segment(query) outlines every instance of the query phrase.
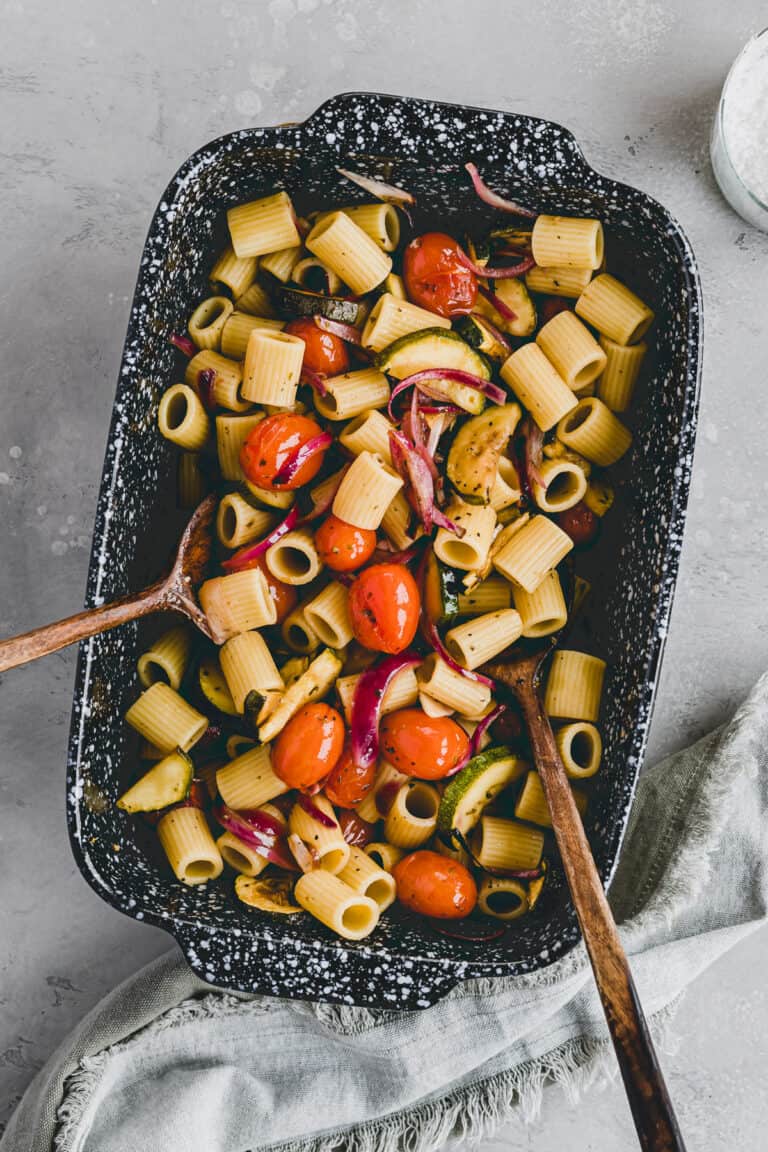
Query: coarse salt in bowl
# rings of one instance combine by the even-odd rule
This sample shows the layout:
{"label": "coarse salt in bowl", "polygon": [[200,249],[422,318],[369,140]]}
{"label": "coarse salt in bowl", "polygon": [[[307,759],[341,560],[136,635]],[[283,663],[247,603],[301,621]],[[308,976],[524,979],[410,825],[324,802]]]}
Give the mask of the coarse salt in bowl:
{"label": "coarse salt in bowl", "polygon": [[733,64],[724,85],[713,127],[710,146],[712,165],[718,183],[726,199],[741,217],[758,228],[768,231],[768,28],[749,40]]}

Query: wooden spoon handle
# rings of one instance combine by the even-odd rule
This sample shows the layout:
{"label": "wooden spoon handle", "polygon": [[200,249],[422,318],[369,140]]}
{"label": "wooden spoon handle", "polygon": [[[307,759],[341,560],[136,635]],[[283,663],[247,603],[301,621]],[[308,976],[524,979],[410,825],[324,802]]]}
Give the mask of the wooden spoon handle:
{"label": "wooden spoon handle", "polygon": [[612,1038],[641,1147],[649,1152],[684,1152],[684,1143],[628,964],[555,741],[552,729],[537,692],[531,684],[516,692],[525,717],[536,763],[549,806],[554,830],[567,879]]}
{"label": "wooden spoon handle", "polygon": [[165,583],[161,582],[139,593],[128,595],[109,604],[87,610],[52,624],[35,629],[15,637],[0,641],[0,673],[54,652],[89,637],[159,610],[164,606]]}

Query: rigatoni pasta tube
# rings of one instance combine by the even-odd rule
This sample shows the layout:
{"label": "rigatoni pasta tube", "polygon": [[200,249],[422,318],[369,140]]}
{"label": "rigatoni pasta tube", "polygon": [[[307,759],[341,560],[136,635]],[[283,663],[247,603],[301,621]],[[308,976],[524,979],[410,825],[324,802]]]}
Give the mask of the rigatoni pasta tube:
{"label": "rigatoni pasta tube", "polygon": [[253,257],[238,258],[230,244],[222,252],[217,259],[210,273],[209,279],[213,285],[222,284],[230,290],[235,300],[248,290],[255,278],[258,265],[257,259]]}
{"label": "rigatoni pasta tube", "polygon": [[511,608],[512,604],[512,588],[509,582],[501,577],[491,576],[476,585],[469,592],[459,592],[458,599],[458,605],[459,615],[468,615],[475,616],[494,611]]}
{"label": "rigatoni pasta tube", "polygon": [[273,318],[275,314],[271,296],[257,280],[239,296],[235,299],[236,309],[240,312],[248,313],[259,318]]}
{"label": "rigatoni pasta tube", "polygon": [[401,337],[424,329],[436,327],[450,329],[450,319],[438,315],[398,297],[389,291],[379,297],[371,311],[362,332],[361,340],[362,346],[378,353]]}
{"label": "rigatoni pasta tube", "polygon": [[139,658],[137,667],[140,683],[147,688],[157,682],[165,682],[178,692],[187,666],[192,645],[192,634],[188,625],[182,624],[163,632]]}
{"label": "rigatoni pasta tube", "polygon": [[210,421],[202,403],[193,389],[184,384],[176,384],[167,390],[161,398],[158,413],[158,428],[164,437],[183,448],[193,451],[201,449],[207,441],[210,431]]}
{"label": "rigatoni pasta tube", "polygon": [[555,734],[556,743],[567,775],[572,779],[583,779],[591,777],[599,770],[602,754],[602,741],[599,731],[594,724],[586,722],[574,722],[562,726]]}
{"label": "rigatoni pasta tube", "polygon": [[344,477],[334,498],[332,510],[335,516],[358,528],[374,530],[379,527],[386,511],[395,495],[403,486],[403,479],[378,455],[363,450],[355,459]]}
{"label": "rigatoni pasta tube", "polygon": [[268,489],[264,489],[254,484],[246,478],[245,481],[245,486],[249,493],[259,502],[273,508],[286,509],[290,507],[294,502],[296,493],[288,490],[282,491],[273,491]]}
{"label": "rigatoni pasta tube", "polygon": [[430,696],[424,691],[420,689],[418,697],[418,703],[424,713],[431,718],[436,718],[450,716],[455,712],[453,706],[442,703]]}
{"label": "rigatoni pasta tube", "polygon": [[300,260],[302,251],[301,246],[291,246],[266,255],[261,258],[260,265],[261,269],[268,272],[282,283],[287,283],[292,277],[293,270]]}
{"label": "rigatoni pasta tube", "polygon": [[568,612],[557,571],[553,570],[546,575],[534,592],[530,593],[516,585],[513,590],[514,602],[522,623],[522,635],[527,638],[536,638],[549,635],[562,629],[567,622]]}
{"label": "rigatoni pasta tube", "polygon": [[201,456],[198,452],[181,452],[178,457],[177,472],[177,503],[180,508],[190,509],[195,508],[204,498],[209,490],[208,479],[200,466]]}
{"label": "rigatoni pasta tube", "polygon": [[288,787],[272,770],[269,747],[262,745],[247,751],[219,769],[216,774],[216,781],[219,793],[227,806],[235,810],[245,810],[259,807],[289,791]]}
{"label": "rigatoni pasta tube", "polygon": [[222,354],[237,361],[244,359],[250,334],[254,329],[280,331],[286,326],[284,321],[253,315],[243,311],[232,311],[222,327],[220,346]]}
{"label": "rigatoni pasta tube", "polygon": [[538,469],[538,476],[545,481],[544,486],[535,479],[530,486],[534,501],[541,510],[554,513],[569,509],[583,499],[587,489],[587,476],[579,465],[566,459],[551,459],[543,462]]}
{"label": "rigatoni pasta tube", "polygon": [[592,462],[604,467],[614,464],[630,449],[633,435],[598,397],[588,397],[579,401],[574,411],[567,414],[558,424],[557,435],[559,439]]}
{"label": "rigatoni pasta tube", "polygon": [[188,885],[199,885],[218,877],[223,870],[223,860],[209,829],[204,813],[196,807],[177,807],[162,817],[157,826],[157,831],[160,842],[177,879]]}
{"label": "rigatoni pasta tube", "polygon": [[413,516],[413,511],[403,491],[401,489],[395,496],[388,506],[381,523],[381,528],[396,550],[404,550],[414,543],[414,537],[408,532]]}
{"label": "rigatoni pasta tube", "polygon": [[420,781],[410,781],[399,788],[385,817],[384,828],[385,839],[396,846],[408,850],[414,849],[424,844],[434,833],[437,823],[437,816],[440,800],[440,794],[434,786]]}
{"label": "rigatoni pasta tube", "polygon": [[478,907],[487,915],[505,921],[517,919],[528,911],[529,904],[527,887],[524,883],[511,877],[507,878],[484,875],[478,888]]}
{"label": "rigatoni pasta tube", "polygon": [[450,503],[445,510],[447,516],[465,531],[461,538],[449,529],[439,528],[433,545],[435,555],[447,565],[467,571],[481,567],[488,556],[496,523],[496,511],[489,505],[475,505],[467,504],[457,499]]}
{"label": "rigatoni pasta tube", "polygon": [[348,589],[338,582],[331,582],[316,596],[304,605],[304,614],[306,621],[320,639],[323,644],[335,648],[343,648],[353,639],[353,632],[349,609],[349,596]]}
{"label": "rigatoni pasta tube", "polygon": [[350,847],[345,841],[331,804],[323,795],[312,796],[312,804],[329,820],[333,821],[333,827],[329,827],[319,821],[297,803],[291,810],[288,823],[290,833],[297,835],[310,847],[318,859],[319,867],[334,874],[338,874],[348,863],[350,856]]}
{"label": "rigatoni pasta tube", "polygon": [[185,374],[185,382],[194,389],[198,390],[200,373],[213,371],[213,383],[211,387],[211,397],[214,404],[232,411],[241,412],[248,410],[252,404],[241,395],[242,375],[242,365],[213,350],[205,349],[189,360]]}
{"label": "rigatoni pasta tube", "polygon": [[365,846],[364,850],[367,855],[385,871],[391,872],[404,854],[404,850],[385,842],[378,841],[372,842]]}
{"label": "rigatoni pasta tube", "polygon": [[273,576],[284,583],[295,586],[301,586],[311,582],[320,572],[321,564],[315,547],[312,533],[306,529],[299,529],[286,534],[268,549],[265,555],[266,565]]}
{"label": "rigatoni pasta tube", "polygon": [[233,311],[233,305],[229,298],[221,296],[214,296],[203,301],[193,312],[188,324],[188,332],[196,346],[201,349],[218,349],[220,345],[222,332],[227,319]]}
{"label": "rigatoni pasta tube", "polygon": [[620,345],[603,334],[600,338],[600,344],[606,355],[606,365],[598,383],[597,396],[614,412],[623,412],[631,405],[635,387],[648,346],[644,341],[628,346]]}
{"label": "rigatoni pasta tube", "polygon": [[375,368],[365,368],[360,370],[325,379],[325,395],[316,393],[313,398],[315,409],[325,418],[331,420],[346,420],[371,410],[386,406],[389,400],[390,390],[386,376]]}
{"label": "rigatoni pasta tube", "polygon": [[124,719],[146,739],[167,754],[178,748],[186,752],[201,738],[208,726],[208,719],[167,684],[159,681],[150,686],[126,712]]}
{"label": "rigatoni pasta tube", "polygon": [[243,477],[240,461],[240,453],[249,434],[264,417],[262,411],[243,416],[217,415],[216,420],[216,439],[219,468],[223,478],[230,481],[241,481]]}
{"label": "rigatoni pasta tube", "polygon": [[389,466],[392,462],[389,432],[395,427],[384,414],[374,408],[365,411],[350,421],[339,435],[339,443],[353,455],[358,456],[363,452],[368,452],[379,456]]}
{"label": "rigatoni pasta tube", "polygon": [[538,829],[530,828],[514,820],[491,816],[482,816],[472,840],[472,844],[475,856],[481,867],[492,869],[527,870],[537,868],[540,862],[544,841],[544,834]]}
{"label": "rigatoni pasta tube", "polygon": [[530,412],[539,427],[544,431],[548,431],[568,412],[576,406],[577,401],[571,390],[547,358],[537,343],[531,342],[524,345],[510,355],[501,367],[501,375],[520,401]]}
{"label": "rigatoni pasta tube", "polygon": [[578,299],[575,306],[576,313],[586,322],[617,343],[624,345],[634,344],[641,340],[654,320],[654,313],[643,301],[611,274],[603,273],[591,280]]}
{"label": "rigatoni pasta tube", "polygon": [[[547,828],[553,827],[549,808],[539,774],[535,771],[530,771],[527,775],[521,791],[515,806],[515,815],[518,819]],[[587,798],[585,793],[573,788],[573,797],[580,815],[584,816],[587,806]]]}
{"label": "rigatoni pasta tube", "polygon": [[612,507],[615,496],[613,487],[601,477],[594,476],[589,482],[584,497],[585,504],[598,516],[603,517]]}
{"label": "rigatoni pasta tube", "polygon": [[[415,704],[418,698],[419,687],[414,669],[410,667],[404,667],[395,674],[385,690],[380,706],[380,714],[384,715]],[[347,723],[351,723],[354,695],[362,674],[354,674],[337,679],[336,688]]]}
{"label": "rigatoni pasta tube", "polygon": [[490,491],[490,504],[497,512],[518,503],[522,494],[519,476],[513,462],[503,455],[498,462],[497,473]]}
{"label": "rigatoni pasta tube", "polygon": [[378,865],[370,855],[357,846],[351,846],[349,860],[338,874],[339,879],[355,891],[372,899],[382,912],[394,902],[397,893],[395,880],[390,873]]}
{"label": "rigatoni pasta tube", "polygon": [[400,221],[397,209],[391,204],[381,203],[350,206],[339,209],[349,216],[384,252],[391,252],[395,250],[398,244],[400,236]]}
{"label": "rigatoni pasta tube", "polygon": [[304,340],[292,335],[256,327],[250,334],[246,351],[243,372],[242,394],[246,399],[263,404],[289,408],[294,404],[299,383],[305,348]]}
{"label": "rigatoni pasta tube", "polygon": [[306,247],[325,264],[334,270],[355,294],[363,295],[378,286],[391,271],[392,261],[365,232],[348,216],[338,211],[321,218],[315,225],[306,239]]}
{"label": "rigatoni pasta tube", "polygon": [[594,270],[601,266],[604,253],[604,236],[601,222],[597,219],[568,217],[542,214],[535,219],[531,237],[532,256],[540,267],[565,267]]}
{"label": "rigatoni pasta tube", "polygon": [[292,271],[293,282],[300,285],[310,292],[322,292],[332,295],[339,295],[343,290],[343,285],[336,273],[314,257],[308,257],[298,261]]}
{"label": "rigatoni pasta tube", "polygon": [[216,521],[216,531],[219,540],[224,547],[231,549],[237,548],[266,534],[274,522],[274,516],[265,510],[257,508],[236,491],[223,497],[218,506]]}
{"label": "rigatoni pasta tube", "polygon": [[593,275],[593,269],[577,269],[565,267],[537,267],[529,271],[525,276],[526,285],[529,290],[541,294],[558,295],[571,299],[577,299],[592,279]]}
{"label": "rigatoni pasta tube", "polygon": [[240,874],[252,877],[260,875],[269,864],[269,860],[264,856],[257,853],[253,847],[241,840],[232,833],[227,831],[216,839],[216,845],[225,863]]}
{"label": "rigatoni pasta tube", "polygon": [[570,310],[564,310],[543,325],[536,337],[536,341],[561,377],[571,389],[578,390],[592,383],[604,369],[606,362],[606,354],[585,325]]}
{"label": "rigatoni pasta tube", "polygon": [[246,698],[253,690],[264,697],[272,691],[284,691],[284,683],[263,637],[256,631],[249,631],[230,638],[222,647],[219,654],[221,669],[238,713],[244,714]]}
{"label": "rigatoni pasta tube", "polygon": [[333,875],[322,869],[316,869],[302,875],[296,883],[294,894],[296,900],[305,910],[331,930],[344,939],[359,940],[368,936],[376,928],[379,917],[379,909],[375,901],[356,892]]}
{"label": "rigatoni pasta tube", "polygon": [[573,548],[573,540],[546,516],[536,515],[523,525],[493,557],[493,565],[502,576],[531,593],[535,592],[547,573],[554,569]]}
{"label": "rigatoni pasta tube", "polygon": [[225,637],[275,623],[277,615],[275,605],[264,573],[257,568],[210,579],[199,588],[198,598],[213,630],[218,632]]}
{"label": "rigatoni pasta tube", "polygon": [[554,653],[547,681],[545,696],[545,709],[550,716],[566,719],[594,722],[598,721],[606,663],[602,659],[575,650],[561,649]]}
{"label": "rigatoni pasta tube", "polygon": [[355,808],[360,818],[370,823],[375,823],[382,817],[383,810],[388,805],[382,801],[386,799],[388,803],[391,798],[389,793],[393,793],[402,785],[408,783],[409,778],[384,760],[378,766],[373,786],[371,790]]}
{"label": "rigatoni pasta tube", "polygon": [[300,245],[301,241],[296,225],[296,219],[290,198],[286,192],[282,191],[249,203],[230,208],[227,212],[227,220],[233,249],[238,258],[253,257]]}
{"label": "rigatoni pasta tube", "polygon": [[303,606],[299,606],[287,615],[282,624],[281,630],[283,638],[290,649],[295,652],[305,655],[312,653],[320,646],[320,639],[316,632],[310,626],[304,614]]}
{"label": "rigatoni pasta tube", "polygon": [[490,702],[491,690],[487,685],[462,675],[450,667],[438,654],[434,653],[427,657],[416,673],[416,679],[420,687],[433,699],[464,715],[474,715],[484,710]]}
{"label": "rigatoni pasta tube", "polygon": [[446,633],[445,644],[451,655],[464,667],[470,669],[476,668],[514,643],[522,634],[522,620],[516,609],[504,609],[478,616],[452,628]]}

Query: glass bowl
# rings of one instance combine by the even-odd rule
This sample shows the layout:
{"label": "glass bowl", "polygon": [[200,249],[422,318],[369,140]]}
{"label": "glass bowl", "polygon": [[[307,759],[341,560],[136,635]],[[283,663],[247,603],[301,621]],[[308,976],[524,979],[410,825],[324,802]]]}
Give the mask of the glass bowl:
{"label": "glass bowl", "polygon": [[[768,204],[755,193],[737,171],[728,148],[725,126],[725,112],[731,83],[745,57],[763,37],[768,43],[768,27],[751,38],[733,62],[723,87],[713,125],[710,142],[711,163],[718,184],[724,196],[734,210],[747,222],[764,231],[768,231]],[[768,54],[765,62],[768,69]]]}

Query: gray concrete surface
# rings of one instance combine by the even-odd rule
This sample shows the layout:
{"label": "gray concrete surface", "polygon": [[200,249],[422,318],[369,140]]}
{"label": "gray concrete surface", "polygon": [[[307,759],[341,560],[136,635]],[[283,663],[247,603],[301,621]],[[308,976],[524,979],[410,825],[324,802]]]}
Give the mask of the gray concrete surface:
{"label": "gray concrete surface", "polygon": [[[722,4],[681,0],[501,2],[327,0],[109,1],[0,0],[0,140],[0,636],[76,610],[81,605],[95,500],[119,357],[141,248],[152,209],[169,176],[190,152],[209,138],[245,125],[302,118],[337,90],[376,89],[529,112],[561,121],[574,130],[595,167],[655,194],[683,222],[699,257],[706,299],[706,360],[701,427],[685,550],[649,757],[677,748],[725,718],[768,662],[768,626],[764,592],[768,579],[768,459],[765,452],[768,238],[741,224],[719,197],[708,166],[707,135],[715,101],[728,64],[748,35],[768,19],[759,0]],[[72,650],[2,678],[0,716],[0,1116],[5,1117],[37,1067],[77,1019],[115,983],[167,946],[165,935],[123,918],[101,903],[75,871],[66,839],[63,786],[66,738],[75,655]],[[678,1018],[679,1048],[666,1062],[691,1150],[765,1148],[768,1008],[763,975],[765,936],[758,935],[705,976],[690,992]],[[573,1108],[556,1089],[548,1093],[538,1126],[512,1125],[484,1147],[611,1152],[634,1147],[626,1105],[616,1087]]]}

